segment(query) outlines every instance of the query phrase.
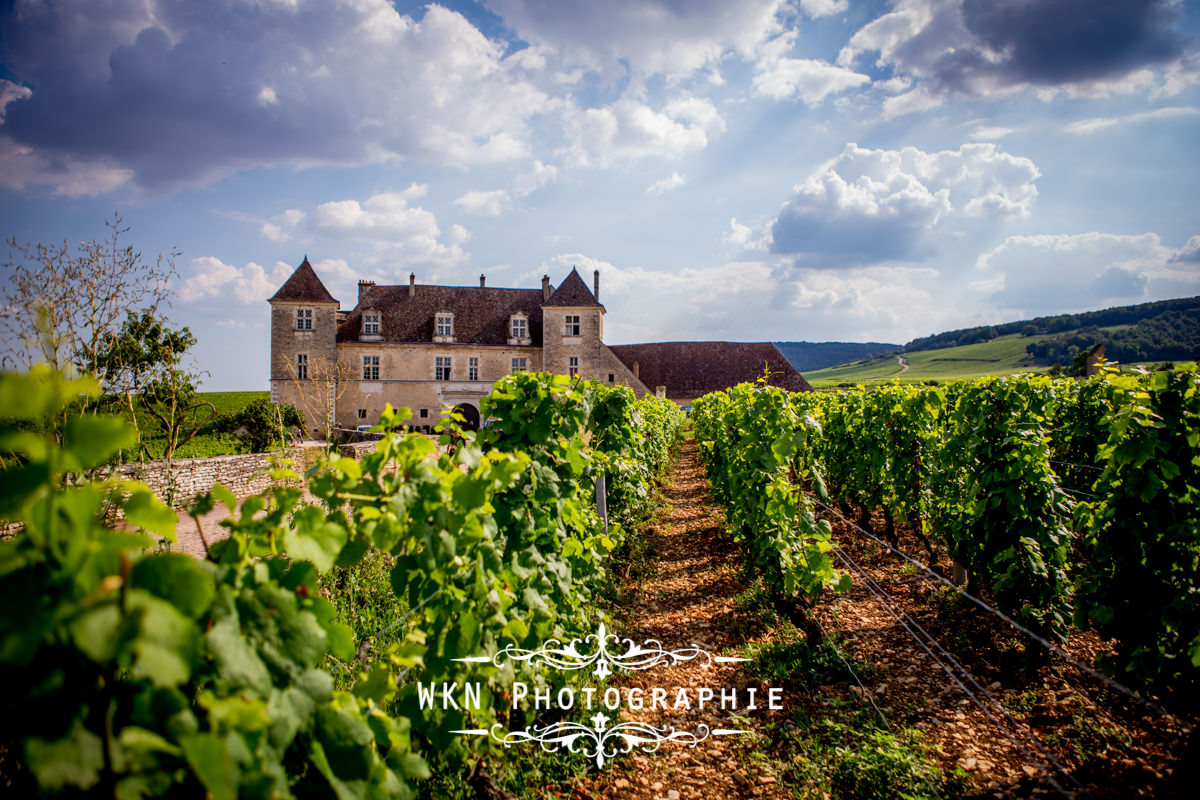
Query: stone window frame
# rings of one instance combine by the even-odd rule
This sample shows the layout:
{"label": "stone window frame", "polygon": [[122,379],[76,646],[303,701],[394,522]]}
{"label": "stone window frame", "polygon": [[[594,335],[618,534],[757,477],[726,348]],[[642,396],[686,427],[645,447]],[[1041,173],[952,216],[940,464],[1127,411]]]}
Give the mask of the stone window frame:
{"label": "stone window frame", "polygon": [[525,357],[513,357],[511,361],[511,367],[510,372],[515,373],[515,372],[528,371],[528,359]]}
{"label": "stone window frame", "polygon": [[434,333],[435,337],[452,337],[455,335],[454,328],[454,316],[453,312],[445,311],[440,311],[435,314],[435,321]]}
{"label": "stone window frame", "polygon": [[452,380],[452,356],[435,356],[435,375],[434,379],[440,381],[448,381]]}
{"label": "stone window frame", "polygon": [[468,357],[468,380],[473,381],[479,381],[479,371],[480,361],[479,357]]}
{"label": "stone window frame", "polygon": [[577,337],[581,335],[582,324],[580,315],[565,315],[564,320],[564,336],[573,337]]}
{"label": "stone window frame", "polygon": [[363,361],[363,381],[378,381],[380,372],[379,369],[379,356],[375,355],[366,355],[362,357]]}
{"label": "stone window frame", "polygon": [[298,353],[296,357],[296,376],[297,380],[308,380],[308,355],[305,353]]}
{"label": "stone window frame", "polygon": [[314,313],[311,307],[296,308],[295,330],[300,331],[311,331],[313,328],[313,323]]}
{"label": "stone window frame", "polygon": [[569,377],[574,378],[579,377],[580,372],[579,365],[579,356],[568,356],[568,373]]}

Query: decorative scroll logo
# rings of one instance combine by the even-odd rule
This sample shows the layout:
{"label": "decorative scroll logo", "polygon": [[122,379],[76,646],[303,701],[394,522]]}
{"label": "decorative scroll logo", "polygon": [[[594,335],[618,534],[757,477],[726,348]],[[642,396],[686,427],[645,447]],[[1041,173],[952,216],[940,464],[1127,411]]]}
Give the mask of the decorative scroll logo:
{"label": "decorative scroll logo", "polygon": [[590,759],[595,759],[598,768],[603,768],[605,761],[613,758],[620,753],[629,753],[637,746],[647,753],[656,752],[663,742],[676,742],[692,747],[712,736],[739,735],[751,732],[732,729],[711,729],[702,723],[695,732],[676,730],[673,726],[656,727],[640,722],[622,722],[607,728],[610,719],[602,712],[590,717],[591,727],[575,722],[560,722],[545,726],[534,726],[523,731],[507,731],[497,722],[491,730],[479,729],[452,731],[457,734],[490,736],[507,747],[527,741],[539,742],[545,752],[557,752],[564,747],[571,753],[581,752]]}
{"label": "decorative scroll logo", "polygon": [[[478,656],[454,659],[461,662],[484,663],[491,662],[498,667],[506,657],[516,661],[526,661],[532,664],[544,664],[560,670],[581,670],[595,664],[593,674],[602,679],[613,673],[612,667],[634,670],[645,670],[663,664],[673,665],[703,657],[705,665],[748,661],[749,659],[736,657],[714,656],[694,645],[672,651],[663,649],[659,640],[647,640],[639,645],[632,640],[608,633],[605,624],[601,621],[596,632],[582,639],[574,639],[567,645],[556,639],[551,639],[540,649],[528,650],[509,645],[492,656]],[[610,646],[626,647],[625,653],[615,654],[610,651]],[[595,642],[595,651],[589,653],[586,644]]]}
{"label": "decorative scroll logo", "polygon": [[[658,727],[642,722],[620,722],[610,726],[612,719],[601,710],[588,719],[591,725],[568,721],[510,731],[498,723],[490,728],[455,730],[455,734],[490,737],[507,747],[526,742],[537,742],[548,753],[564,749],[572,753],[582,753],[602,768],[606,761],[637,748],[648,753],[656,752],[666,741],[693,747],[711,737],[751,734],[745,730],[713,728],[701,723],[695,731],[678,730],[673,726]],[[750,661],[746,658],[713,655],[695,645],[673,650],[664,649],[658,640],[647,640],[641,643],[609,633],[604,623],[599,623],[596,633],[566,643],[552,638],[540,649],[530,650],[510,645],[491,656],[482,655],[454,659],[461,662],[493,664],[499,668],[505,659],[569,671],[590,670],[602,680],[620,669],[639,671],[662,665],[670,666],[699,659],[706,665]],[[712,701],[714,690],[705,689],[699,694],[702,708],[706,697]],[[659,691],[665,699],[666,690],[656,689],[653,697],[660,702]],[[775,690],[771,689],[771,708],[776,708]],[[750,689],[750,709],[754,708],[754,689]],[[606,706],[612,712],[616,706]]]}

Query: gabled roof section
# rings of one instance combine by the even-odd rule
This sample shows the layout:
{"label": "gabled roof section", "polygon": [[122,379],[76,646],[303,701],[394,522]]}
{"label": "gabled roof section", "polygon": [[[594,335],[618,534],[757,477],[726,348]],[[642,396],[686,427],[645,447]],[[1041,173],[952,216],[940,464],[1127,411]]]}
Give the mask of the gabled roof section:
{"label": "gabled roof section", "polygon": [[567,277],[544,304],[548,306],[585,306],[600,305],[592,292],[587,286],[574,267]]}
{"label": "gabled roof section", "polygon": [[268,302],[277,301],[323,303],[339,303],[328,291],[305,256],[304,260]]}
{"label": "gabled roof section", "polygon": [[456,343],[495,345],[506,345],[508,340],[508,322],[513,313],[524,312],[529,321],[529,335],[534,346],[542,345],[542,289],[525,289],[415,285],[410,296],[410,285],[394,285],[369,286],[360,296],[359,303],[340,325],[337,338],[339,342],[358,341],[362,322],[362,311],[369,308],[381,312],[381,341],[397,343],[428,343],[433,341],[435,317],[438,312],[448,311],[454,314],[454,333]]}
{"label": "gabled roof section", "polygon": [[667,397],[674,399],[690,399],[739,384],[758,380],[767,368],[770,373],[769,384],[791,391],[811,391],[811,386],[772,343],[704,342],[672,342],[629,345],[609,345],[609,349],[633,372],[636,363],[638,377],[652,393],[659,386],[665,386]]}

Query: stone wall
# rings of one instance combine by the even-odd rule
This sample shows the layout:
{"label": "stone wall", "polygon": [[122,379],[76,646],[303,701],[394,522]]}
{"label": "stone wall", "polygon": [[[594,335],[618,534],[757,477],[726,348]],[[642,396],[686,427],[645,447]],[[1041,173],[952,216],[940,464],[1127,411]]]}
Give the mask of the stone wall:
{"label": "stone wall", "polygon": [[292,461],[292,468],[301,474],[316,460],[320,447],[294,447],[285,451],[196,458],[174,459],[170,476],[163,461],[125,464],[115,468],[120,477],[145,482],[164,503],[170,494],[170,483],[174,482],[174,504],[176,508],[185,508],[194,496],[207,492],[218,482],[230,489],[239,499],[267,490],[278,484],[269,474],[281,458]]}

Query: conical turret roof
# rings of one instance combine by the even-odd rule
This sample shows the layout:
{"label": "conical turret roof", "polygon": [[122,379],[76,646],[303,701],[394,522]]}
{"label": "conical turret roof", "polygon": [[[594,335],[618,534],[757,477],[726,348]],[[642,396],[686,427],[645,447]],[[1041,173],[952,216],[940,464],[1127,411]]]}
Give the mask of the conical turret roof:
{"label": "conical turret roof", "polygon": [[592,292],[587,286],[574,267],[571,272],[545,303],[546,306],[579,306],[600,305]]}
{"label": "conical turret roof", "polygon": [[339,304],[328,291],[305,256],[303,261],[269,301],[282,301]]}

